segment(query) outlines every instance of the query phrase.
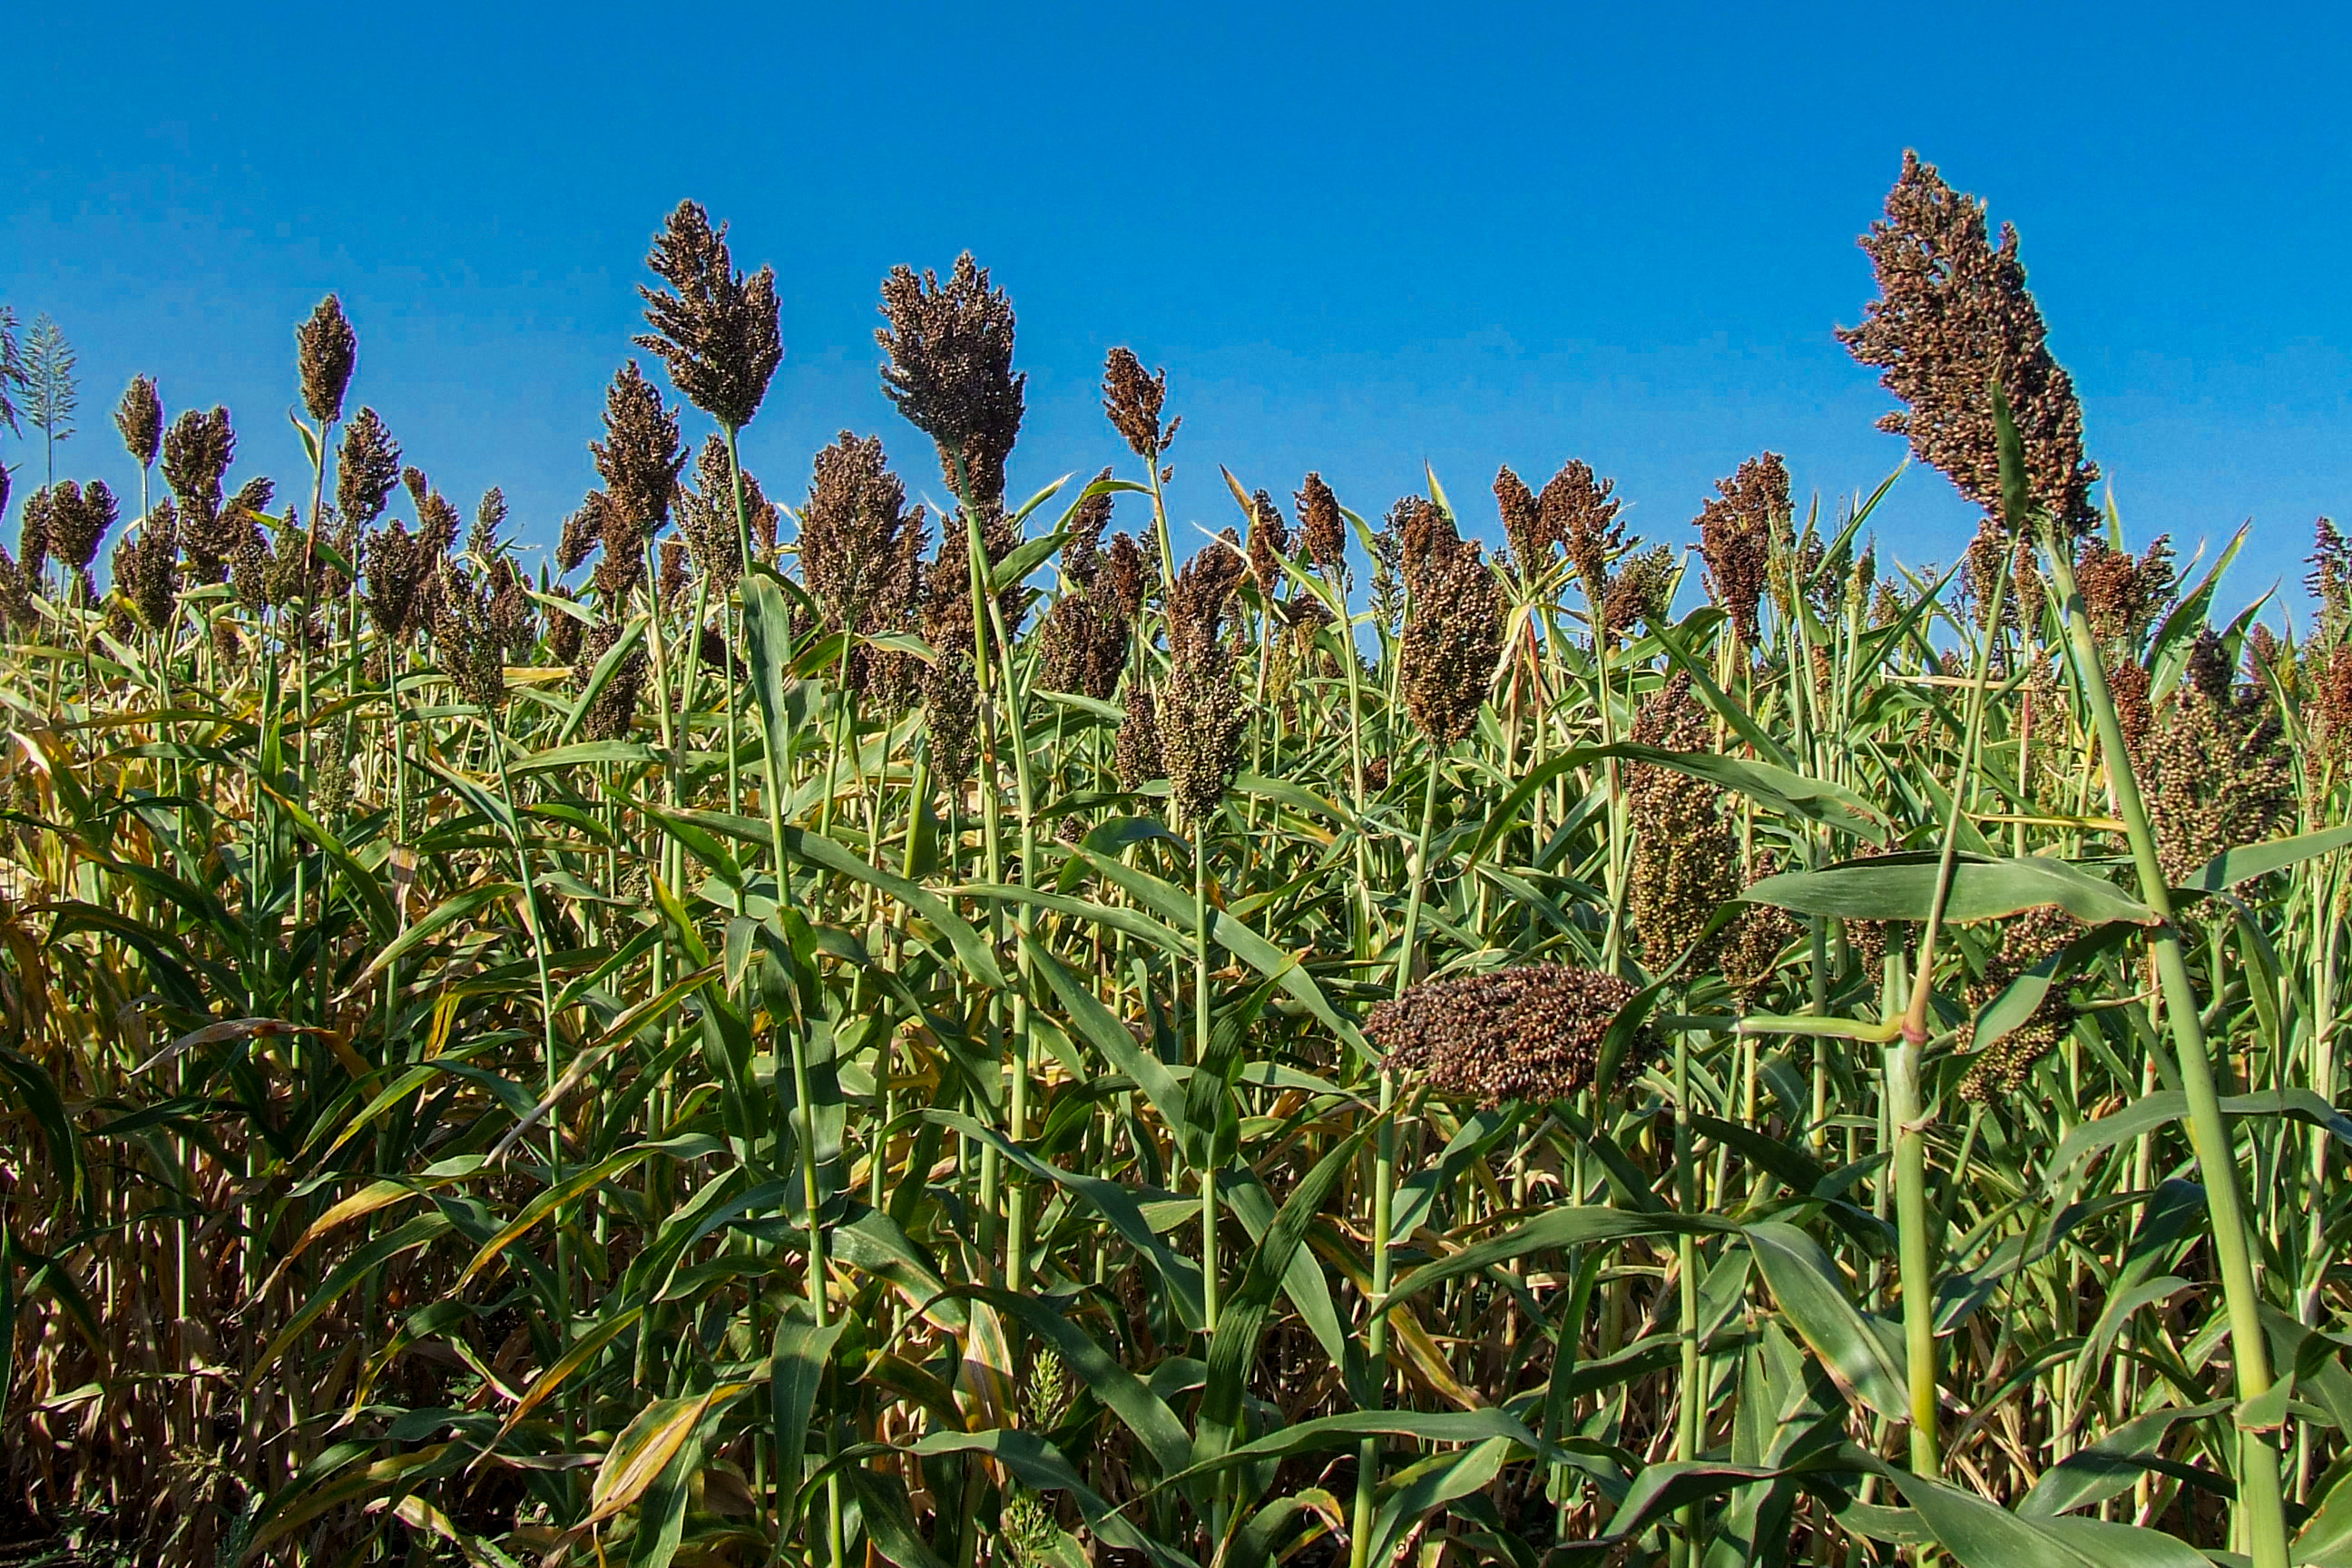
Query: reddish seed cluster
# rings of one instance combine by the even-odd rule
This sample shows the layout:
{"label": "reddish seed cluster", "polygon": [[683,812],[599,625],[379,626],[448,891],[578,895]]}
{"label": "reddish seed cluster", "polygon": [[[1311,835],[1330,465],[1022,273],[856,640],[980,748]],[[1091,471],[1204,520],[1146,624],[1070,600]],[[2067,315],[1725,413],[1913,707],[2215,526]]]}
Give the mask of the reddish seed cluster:
{"label": "reddish seed cluster", "polygon": [[[1493,1107],[1510,1100],[1544,1103],[1567,1098],[1594,1082],[1606,1035],[1637,989],[1625,980],[1596,971],[1539,963],[1416,984],[1397,998],[1372,1008],[1365,1033],[1384,1050],[1390,1069],[1444,1093]],[[1620,1082],[1656,1055],[1656,1037],[1644,1026],[1631,1037],[1619,1070]]]}

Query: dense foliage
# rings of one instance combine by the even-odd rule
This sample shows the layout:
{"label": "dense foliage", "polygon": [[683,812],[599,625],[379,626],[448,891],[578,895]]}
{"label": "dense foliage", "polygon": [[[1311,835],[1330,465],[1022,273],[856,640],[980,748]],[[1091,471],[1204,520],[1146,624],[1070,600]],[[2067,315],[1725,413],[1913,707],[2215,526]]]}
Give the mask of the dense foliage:
{"label": "dense foliage", "polygon": [[[705,442],[633,363],[613,383],[593,491],[563,528],[557,578],[521,563],[495,491],[467,524],[369,408],[345,412],[358,344],[332,300],[299,333],[309,497],[226,482],[236,439],[226,411],[167,413],[142,378],[117,415],[141,486],[43,485],[0,576],[0,1436],[14,1509],[143,1562],[1076,1564],[1691,1562],[2196,1563],[2193,1545],[2327,1563],[2352,1543],[2338,1081],[2352,674],[2345,547],[2322,525],[2319,631],[2299,647],[2217,608],[2218,582],[2078,513],[2084,462],[2032,460],[2038,430],[2079,430],[2033,314],[2034,417],[2000,402],[1932,427],[1992,514],[1953,571],[1881,575],[1864,500],[1824,517],[1768,453],[1726,480],[1687,542],[1631,537],[1610,485],[1573,462],[1540,490],[1498,477],[1499,552],[1436,483],[1370,521],[1309,475],[1293,510],[1234,482],[1235,526],[1177,560],[1165,380],[1118,350],[1105,391],[1136,472],[1003,493],[1023,408],[1009,302],[972,262],[885,285],[888,388],[938,453],[943,521],[854,435],[820,453],[803,504],[778,507],[736,458],[776,363],[773,279],[733,272],[722,228],[683,206],[655,251],[647,341],[717,428]],[[1991,337],[1946,342],[1936,395],[1962,399],[2011,363]],[[2032,313],[2011,238],[1975,271]],[[1873,363],[1901,361],[1895,309],[1874,315]]]}

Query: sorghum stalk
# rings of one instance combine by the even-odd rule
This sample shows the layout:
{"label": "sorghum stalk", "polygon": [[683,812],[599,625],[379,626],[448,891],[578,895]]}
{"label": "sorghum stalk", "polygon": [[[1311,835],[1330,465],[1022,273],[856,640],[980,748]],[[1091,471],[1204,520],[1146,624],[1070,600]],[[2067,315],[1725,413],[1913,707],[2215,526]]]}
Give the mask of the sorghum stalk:
{"label": "sorghum stalk", "polygon": [[[1389,1334],[1387,1297],[1391,1287],[1391,1241],[1397,1159],[1393,1113],[1396,1089],[1395,1073],[1384,1059],[1379,1071],[1379,1128],[1373,1173],[1367,1340],[1367,1375],[1377,1381],[1374,1398],[1385,1398]],[[1440,773],[1447,746],[1433,741],[1419,827],[1414,845],[1405,918],[1391,994],[1401,997],[1411,984]],[[1349,1568],[1368,1568],[1381,1448],[1378,1437],[1366,1437],[1360,1445],[1350,1527]]]}
{"label": "sorghum stalk", "polygon": [[[2096,637],[2075,581],[2071,559],[2045,521],[2040,541],[2061,600],[2074,665],[2096,728],[2117,817],[2124,823],[2139,881],[2141,900],[2158,919],[2146,939],[2154,960],[2188,1108],[2190,1137],[2204,1189],[2230,1332],[2237,1397],[2242,1405],[2270,1392],[2273,1377],[2231,1134],[2221,1109],[2198,995],[2189,972],[2153,829],[2100,658]],[[2261,1432],[2240,1428],[2236,1521],[2256,1568],[2285,1568],[2289,1562],[2278,1453]]]}

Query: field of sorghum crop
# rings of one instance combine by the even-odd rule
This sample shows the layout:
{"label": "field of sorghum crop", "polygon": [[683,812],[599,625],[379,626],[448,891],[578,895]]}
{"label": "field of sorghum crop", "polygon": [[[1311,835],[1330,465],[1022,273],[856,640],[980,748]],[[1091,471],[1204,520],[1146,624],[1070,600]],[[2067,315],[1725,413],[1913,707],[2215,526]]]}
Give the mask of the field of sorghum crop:
{"label": "field of sorghum crop", "polygon": [[954,513],[928,517],[874,438],[843,435],[791,507],[736,460],[780,357],[772,275],[740,273],[701,208],[681,205],[647,258],[646,363],[614,378],[590,493],[543,567],[515,547],[495,490],[466,519],[352,392],[357,340],[332,298],[296,334],[312,473],[231,486],[234,426],[136,381],[120,404],[121,480],[19,485],[20,549],[0,569],[0,1519],[49,1551],[142,1563],[1150,1564],[2045,1563],[2352,1563],[2352,1330],[2340,1057],[2352,731],[2352,549],[2321,523],[2308,635],[2284,638],[2162,541],[2126,547],[2008,233],[1912,160],[1864,242],[1881,292],[1843,342],[1901,405],[1888,423],[1986,515],[1951,571],[1881,570],[1867,500],[1834,513],[1800,504],[1778,456],[1742,464],[1683,538],[1633,538],[1609,482],[1571,460],[1537,491],[1507,469],[1486,508],[1439,485],[1381,508],[1306,477],[1290,505],[1237,480],[1224,534],[1171,526],[1167,379],[1115,351],[1103,390],[1133,468],[1006,494],[1024,402],[1009,300],[973,263],[884,282],[883,377],[908,426],[893,447]]}

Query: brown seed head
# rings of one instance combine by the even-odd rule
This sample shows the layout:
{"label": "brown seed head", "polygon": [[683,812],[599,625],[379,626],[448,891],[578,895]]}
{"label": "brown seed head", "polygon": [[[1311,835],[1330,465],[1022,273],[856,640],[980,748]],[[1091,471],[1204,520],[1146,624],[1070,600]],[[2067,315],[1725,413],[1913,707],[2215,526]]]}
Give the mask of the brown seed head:
{"label": "brown seed head", "polygon": [[2137,559],[2095,537],[2084,542],[2074,566],[2077,585],[2094,630],[2103,641],[2136,652],[2142,638],[2172,603],[2178,586],[2169,536],[2158,536]]}
{"label": "brown seed head", "polygon": [[1423,500],[1407,517],[1402,535],[1401,561],[1409,609],[1398,656],[1401,688],[1409,714],[1433,746],[1442,749],[1469,734],[1486,698],[1501,654],[1502,616],[1497,582],[1476,543],[1461,539],[1451,518],[1433,502]]}
{"label": "brown seed head", "polygon": [[1231,652],[1221,635],[1223,617],[1247,565],[1234,531],[1229,530],[1194,557],[1178,576],[1169,607],[1170,668],[1155,689],[1151,713],[1158,733],[1160,755],[1169,781],[1172,825],[1186,832],[1202,827],[1214,814],[1238,765],[1246,714]]}
{"label": "brown seed head", "polygon": [[[1388,1068],[1446,1095],[1474,1100],[1488,1109],[1510,1100],[1542,1104],[1563,1100],[1594,1083],[1605,1038],[1615,1019],[1637,993],[1630,982],[1599,972],[1549,963],[1417,983],[1394,1000],[1377,1005],[1368,1016],[1364,1032],[1385,1051]],[[1657,1053],[1655,1036],[1644,1026],[1630,1041],[1618,1074],[1621,1083]]]}
{"label": "brown seed head", "polygon": [[1112,348],[1108,356],[1103,384],[1105,414],[1136,455],[1155,465],[1173,439],[1181,422],[1181,416],[1162,426],[1160,422],[1167,389],[1165,368],[1148,375],[1135,353],[1124,346]]}
{"label": "brown seed head", "polygon": [[19,515],[19,551],[23,570],[36,593],[40,591],[45,576],[47,564],[54,549],[54,493],[49,487],[38,488],[26,497]]}
{"label": "brown seed head", "polygon": [[1250,507],[1251,523],[1246,548],[1249,570],[1262,597],[1270,602],[1283,580],[1282,559],[1290,552],[1290,542],[1286,520],[1267,491],[1261,489],[1255,493]]}
{"label": "brown seed head", "polygon": [[1717,481],[1718,497],[1708,500],[1696,523],[1710,595],[1729,614],[1740,641],[1752,647],[1760,637],[1759,608],[1769,582],[1775,531],[1790,514],[1790,489],[1788,473],[1779,455],[1767,451],[1760,458],[1744,460],[1732,477]]}
{"label": "brown seed head", "polygon": [[186,410],[174,420],[164,434],[161,456],[163,477],[178,500],[184,523],[210,524],[221,507],[223,479],[234,458],[236,438],[226,408],[216,405],[208,412]]}
{"label": "brown seed head", "polygon": [[379,520],[401,474],[401,448],[373,408],[363,406],[346,426],[339,450],[336,497],[337,510],[347,525],[363,529]]}
{"label": "brown seed head", "polygon": [[1047,689],[1081,694],[1106,701],[1115,693],[1125,667],[1129,643],[1129,623],[1085,589],[1073,589],[1056,597],[1040,626],[1039,681]]}
{"label": "brown seed head", "polygon": [[[1717,910],[1739,896],[1742,886],[1737,837],[1723,808],[1722,792],[1711,784],[1675,770],[1653,764],[1633,764],[1625,773],[1635,849],[1628,878],[1628,909],[1651,969],[1660,970],[1697,943]],[[1705,752],[1714,750],[1714,724],[1694,695],[1688,673],[1678,672],[1638,709],[1631,738],[1635,743],[1678,752]],[[1702,965],[1705,953],[1691,962]]]}
{"label": "brown seed head", "polygon": [[1552,541],[1543,532],[1541,513],[1537,496],[1509,466],[1499,467],[1493,487],[1506,543],[1511,561],[1524,580],[1538,577],[1549,563],[1549,553]]}
{"label": "brown seed head", "polygon": [[1539,518],[1537,531],[1547,551],[1554,543],[1563,548],[1588,594],[1604,599],[1609,584],[1609,564],[1624,546],[1624,527],[1617,519],[1622,504],[1614,494],[1614,480],[1600,479],[1589,465],[1579,459],[1569,459],[1547,483],[1538,500]]}
{"label": "brown seed head", "polygon": [[322,427],[341,420],[346,391],[356,363],[356,336],[334,293],[325,297],[297,331],[299,382],[305,405],[312,419]]}
{"label": "brown seed head", "polygon": [[931,771],[941,788],[953,792],[971,777],[979,754],[976,737],[979,692],[970,654],[959,647],[941,650],[934,660],[924,665],[921,680],[926,731]]}
{"label": "brown seed head", "polygon": [[2084,457],[2080,405],[2070,376],[2048,352],[2045,323],[2027,285],[2013,226],[2003,225],[1997,247],[1990,239],[1983,204],[1954,191],[1914,153],[1906,152],[1901,174],[1886,199],[1885,220],[1873,223],[1859,243],[1872,259],[1880,292],[1859,325],[1836,333],[1857,363],[1882,369],[1881,384],[1906,406],[1882,418],[1880,428],[1906,436],[1916,457],[1947,473],[1965,498],[1998,518],[2001,508],[1998,435],[1989,392],[2000,381],[2022,442],[2030,493],[2063,534],[2086,534],[2098,521],[2088,495],[2099,469]]}
{"label": "brown seed head", "polygon": [[[834,444],[816,454],[810,489],[802,512],[798,548],[803,581],[817,605],[824,630],[867,637],[912,629],[924,581],[919,565],[929,535],[923,508],[906,508],[904,486],[889,470],[879,437],[860,438],[845,430]],[[904,655],[886,653],[855,643],[840,668],[845,688],[861,697],[877,694],[877,680],[895,702],[911,695],[916,672],[903,666]]]}
{"label": "brown seed head", "polygon": [[1308,472],[1295,497],[1299,517],[1301,547],[1326,577],[1344,584],[1346,577],[1346,529],[1342,510],[1331,488],[1318,472]]}
{"label": "brown seed head", "polygon": [[632,359],[617,372],[608,390],[604,420],[606,437],[589,445],[606,495],[597,535],[603,552],[594,584],[609,605],[625,598],[644,576],[646,545],[667,521],[670,502],[686,459],[680,445],[678,418]]}
{"label": "brown seed head", "polygon": [[79,574],[85,574],[95,558],[101,541],[118,520],[119,505],[109,487],[101,480],[94,480],[83,487],[68,480],[56,485],[48,536],[51,551],[62,564]]}
{"label": "brown seed head", "polygon": [[744,529],[738,531],[733,469],[723,438],[714,434],[704,441],[695,465],[695,485],[679,489],[675,498],[677,522],[694,559],[696,569],[710,582],[713,594],[723,596],[742,574],[745,534],[754,551],[773,550],[778,511],[749,468],[741,472]]}
{"label": "brown seed head", "polygon": [[[919,276],[902,265],[884,280],[882,311],[888,324],[875,335],[888,357],[881,369],[886,392],[903,416],[936,442],[944,478],[959,500],[985,511],[1003,508],[1006,465],[1022,422],[1026,376],[1012,371],[1015,319],[1007,295],[990,287],[989,275],[967,251],[959,258],[945,285],[929,269]],[[965,472],[960,483],[956,468],[960,456]]]}
{"label": "brown seed head", "polygon": [[1622,637],[1635,631],[1645,623],[1661,623],[1667,619],[1680,573],[1673,548],[1661,544],[1628,556],[1622,562],[1609,584],[1603,606],[1603,627],[1608,636]]}
{"label": "brown seed head", "polygon": [[[1061,551],[1062,573],[1070,582],[1090,590],[1096,587],[1103,564],[1101,540],[1113,517],[1116,492],[1108,491],[1082,498],[1072,509],[1068,536]],[[1112,479],[1113,470],[1107,466],[1092,483],[1102,484]]]}
{"label": "brown seed head", "polygon": [[507,696],[504,674],[505,645],[494,621],[491,587],[457,562],[446,560],[438,563],[439,591],[433,595],[433,616],[429,628],[436,662],[462,699],[488,712],[502,707]]}
{"label": "brown seed head", "polygon": [[364,603],[381,637],[392,642],[403,641],[419,625],[419,590],[431,559],[417,537],[409,533],[404,524],[396,521],[388,526],[373,529],[362,536],[360,559]]}
{"label": "brown seed head", "polygon": [[473,524],[468,535],[467,552],[486,563],[498,556],[503,548],[501,531],[508,514],[508,506],[501,489],[494,486],[486,491],[478,502]]}
{"label": "brown seed head", "polygon": [[1167,777],[1157,724],[1154,695],[1150,684],[1138,680],[1129,684],[1126,707],[1113,743],[1113,767],[1123,789],[1135,793],[1150,783]]}
{"label": "brown seed head", "polygon": [[660,291],[639,286],[651,333],[635,337],[635,343],[662,357],[674,384],[685,398],[729,429],[740,430],[751,422],[782,356],[779,327],[779,306],[772,268],[765,266],[748,278],[733,268],[723,224],[714,229],[703,206],[682,200],[655,239],[646,265],[671,287]]}
{"label": "brown seed head", "polygon": [[2135,762],[2147,791],[2149,818],[2158,839],[2159,862],[2169,883],[2178,886],[2217,854],[2270,837],[2294,807],[2293,761],[2277,718],[2261,691],[2231,692],[2231,668],[2217,637],[2193,650],[2187,679],[2173,692],[2147,731]]}
{"label": "brown seed head", "polygon": [[116,589],[127,598],[139,621],[152,632],[162,633],[170,626],[179,596],[177,516],[173,503],[167,500],[159,503],[135,531],[117,544],[110,559]]}
{"label": "brown seed head", "polygon": [[2323,515],[2316,521],[2315,548],[2309,559],[2312,569],[2306,580],[2307,588],[2320,605],[2320,626],[2324,640],[2338,641],[2352,634],[2352,544],[2330,520]]}
{"label": "brown seed head", "polygon": [[1115,535],[1105,553],[1104,563],[1096,584],[1098,595],[1121,619],[1131,623],[1140,615],[1148,595],[1149,572],[1144,552],[1133,537],[1124,532]]}
{"label": "brown seed head", "polygon": [[149,375],[135,376],[122,394],[113,418],[127,449],[143,468],[152,468],[160,452],[163,424],[163,411],[155,380]]}

